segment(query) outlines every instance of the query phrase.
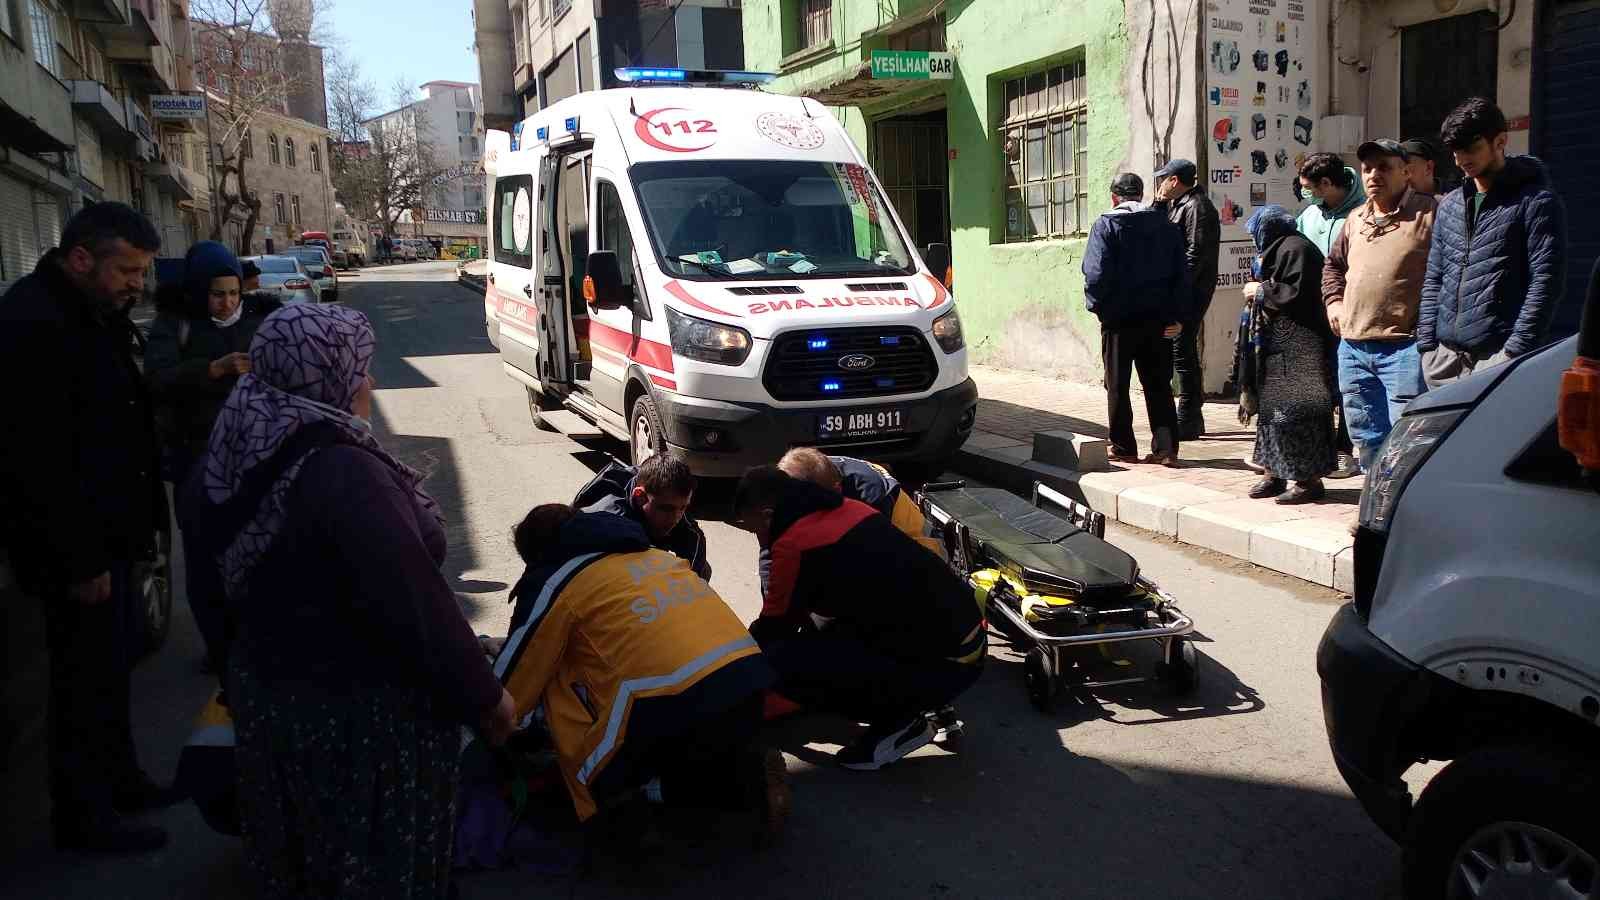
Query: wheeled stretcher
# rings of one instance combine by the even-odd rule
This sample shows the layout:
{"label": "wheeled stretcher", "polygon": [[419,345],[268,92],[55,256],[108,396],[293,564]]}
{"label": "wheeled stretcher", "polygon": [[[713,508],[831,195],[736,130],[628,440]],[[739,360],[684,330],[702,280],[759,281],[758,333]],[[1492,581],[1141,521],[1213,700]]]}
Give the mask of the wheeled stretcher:
{"label": "wheeled stretcher", "polygon": [[1105,516],[1043,484],[1035,483],[1031,502],[1004,490],[953,483],[927,484],[917,495],[917,504],[944,545],[951,566],[970,581],[991,622],[1019,648],[1026,648],[1024,667],[1027,694],[1036,706],[1046,711],[1068,684],[1091,688],[1147,681],[1145,676],[1092,681],[1087,663],[1107,646],[1129,641],[1152,640],[1161,648],[1155,676],[1179,692],[1191,692],[1198,684],[1198,656],[1187,636],[1194,631],[1193,621],[1180,610],[1174,598],[1141,574],[1133,557],[1104,540]]}

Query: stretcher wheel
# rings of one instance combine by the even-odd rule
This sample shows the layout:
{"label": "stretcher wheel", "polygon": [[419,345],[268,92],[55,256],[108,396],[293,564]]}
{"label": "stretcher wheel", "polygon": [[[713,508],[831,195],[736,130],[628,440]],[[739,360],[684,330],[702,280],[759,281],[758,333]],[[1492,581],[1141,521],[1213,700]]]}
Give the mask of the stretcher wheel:
{"label": "stretcher wheel", "polygon": [[1162,677],[1176,693],[1187,694],[1194,692],[1199,685],[1199,660],[1198,653],[1192,642],[1178,638],[1173,638],[1169,656],[1172,661],[1162,664]]}
{"label": "stretcher wheel", "polygon": [[1054,702],[1060,691],[1060,684],[1051,655],[1043,648],[1035,647],[1026,654],[1024,665],[1025,684],[1029,698],[1033,705],[1042,712],[1050,712]]}

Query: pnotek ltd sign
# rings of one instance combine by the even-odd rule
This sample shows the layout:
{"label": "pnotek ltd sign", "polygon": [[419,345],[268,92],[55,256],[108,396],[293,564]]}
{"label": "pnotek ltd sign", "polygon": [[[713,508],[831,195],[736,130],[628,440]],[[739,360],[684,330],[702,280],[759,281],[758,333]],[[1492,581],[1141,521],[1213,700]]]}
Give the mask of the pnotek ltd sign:
{"label": "pnotek ltd sign", "polygon": [[206,99],[203,95],[173,94],[153,94],[149,99],[153,116],[158,119],[204,119],[206,115]]}

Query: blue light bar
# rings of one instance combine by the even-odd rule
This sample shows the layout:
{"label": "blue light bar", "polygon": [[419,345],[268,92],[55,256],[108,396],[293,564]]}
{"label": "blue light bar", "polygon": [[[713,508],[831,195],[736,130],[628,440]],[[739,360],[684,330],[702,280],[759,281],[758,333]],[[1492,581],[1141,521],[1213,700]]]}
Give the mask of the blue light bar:
{"label": "blue light bar", "polygon": [[825,337],[814,337],[807,339],[807,345],[809,350],[826,350],[829,345],[829,340]]}
{"label": "blue light bar", "polygon": [[886,388],[893,387],[895,383],[894,379],[889,377],[883,377],[876,379],[875,386],[881,388]]}
{"label": "blue light bar", "polygon": [[827,392],[836,392],[842,389],[842,384],[836,380],[824,380],[820,386],[822,391]]}
{"label": "blue light bar", "polygon": [[896,335],[890,335],[886,336],[880,336],[880,344],[886,346],[897,346],[900,342],[900,336]]}
{"label": "blue light bar", "polygon": [[524,123],[519,121],[513,124],[511,132],[510,150],[515,151],[520,150],[520,141]]}
{"label": "blue light bar", "polygon": [[753,86],[766,84],[776,79],[776,74],[750,71],[700,70],[690,70],[679,68],[624,67],[614,69],[614,75],[618,81],[629,84],[672,83],[716,84]]}
{"label": "blue light bar", "polygon": [[536,130],[536,136],[538,140],[542,142],[548,140],[548,127],[541,127]]}
{"label": "blue light bar", "polygon": [[575,133],[579,131],[579,117],[567,117],[564,122],[566,130],[570,133]]}

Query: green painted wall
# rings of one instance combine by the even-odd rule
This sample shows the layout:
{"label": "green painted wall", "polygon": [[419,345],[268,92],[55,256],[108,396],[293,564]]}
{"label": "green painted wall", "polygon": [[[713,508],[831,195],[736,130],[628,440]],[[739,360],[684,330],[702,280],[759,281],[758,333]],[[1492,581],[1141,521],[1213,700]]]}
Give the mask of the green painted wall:
{"label": "green painted wall", "polygon": [[[870,153],[870,121],[940,91],[946,92],[949,142],[957,157],[950,162],[950,215],[957,294],[973,360],[1042,371],[1085,374],[1099,369],[1098,325],[1083,307],[1081,267],[1083,239],[1004,244],[1002,145],[997,128],[1004,80],[1056,60],[1084,58],[1089,90],[1088,215],[1094,215],[1107,205],[1105,188],[1128,153],[1131,128],[1125,77],[1129,48],[1122,0],[949,0],[945,7],[947,47],[956,55],[956,79],[870,106],[835,110],[859,145]],[[813,57],[792,57],[784,67],[784,50],[793,46],[793,0],[745,0],[743,7],[747,66],[783,74],[773,89],[796,94],[841,75],[870,56],[874,41],[862,42],[861,34],[931,5],[924,0],[833,0],[833,50]]]}

